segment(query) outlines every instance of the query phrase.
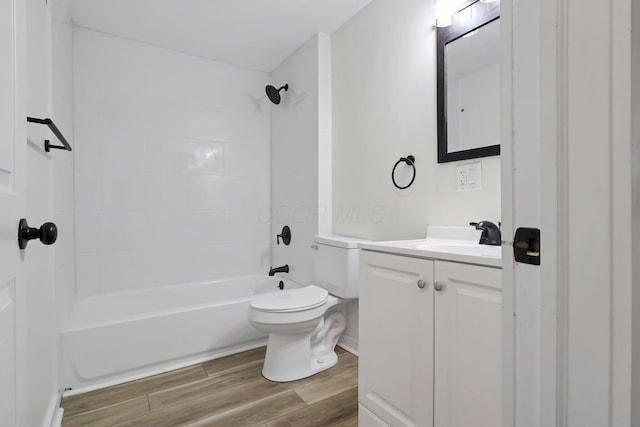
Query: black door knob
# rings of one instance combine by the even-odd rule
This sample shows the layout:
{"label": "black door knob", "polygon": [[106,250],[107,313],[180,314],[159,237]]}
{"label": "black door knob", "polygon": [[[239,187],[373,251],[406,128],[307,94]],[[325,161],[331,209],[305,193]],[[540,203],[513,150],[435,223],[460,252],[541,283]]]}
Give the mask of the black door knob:
{"label": "black door knob", "polygon": [[58,234],[57,227],[53,222],[46,222],[39,228],[29,227],[26,219],[22,218],[19,223],[18,236],[18,240],[20,249],[25,249],[29,240],[35,239],[39,239],[43,244],[48,245],[55,243]]}

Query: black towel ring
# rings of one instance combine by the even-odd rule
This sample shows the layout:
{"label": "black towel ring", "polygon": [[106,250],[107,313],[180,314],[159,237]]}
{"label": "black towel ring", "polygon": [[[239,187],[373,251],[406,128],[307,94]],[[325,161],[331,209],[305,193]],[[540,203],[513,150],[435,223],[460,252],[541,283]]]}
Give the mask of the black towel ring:
{"label": "black towel ring", "polygon": [[[393,168],[392,173],[392,181],[395,187],[399,189],[405,189],[411,186],[414,181],[416,176],[415,159],[414,155],[409,155],[406,157],[401,157],[396,163]],[[403,162],[405,163],[413,168],[413,175],[411,181],[407,185],[402,187],[397,184],[395,180],[395,171],[398,165]]]}

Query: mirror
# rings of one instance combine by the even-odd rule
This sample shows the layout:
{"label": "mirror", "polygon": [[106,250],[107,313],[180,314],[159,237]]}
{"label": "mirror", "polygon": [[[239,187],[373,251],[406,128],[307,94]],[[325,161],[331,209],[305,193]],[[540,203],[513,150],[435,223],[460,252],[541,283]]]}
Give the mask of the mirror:
{"label": "mirror", "polygon": [[500,33],[499,2],[491,3],[476,2],[458,12],[456,25],[437,29],[438,129],[438,163],[500,155],[500,84],[499,67]]}

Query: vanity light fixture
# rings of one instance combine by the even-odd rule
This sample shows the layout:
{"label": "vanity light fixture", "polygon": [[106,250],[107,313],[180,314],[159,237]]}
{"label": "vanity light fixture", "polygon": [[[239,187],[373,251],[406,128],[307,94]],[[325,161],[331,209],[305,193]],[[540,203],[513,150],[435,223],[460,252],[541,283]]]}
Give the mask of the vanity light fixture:
{"label": "vanity light fixture", "polygon": [[453,25],[454,21],[454,15],[449,14],[445,14],[436,18],[435,25],[437,27],[447,27]]}
{"label": "vanity light fixture", "polygon": [[[461,0],[437,0],[435,7],[435,17],[436,15],[435,27],[447,27],[452,25],[457,22],[464,22],[472,19],[470,5],[474,3],[474,1],[465,2]],[[477,2],[488,4],[498,2],[500,0],[474,0]]]}
{"label": "vanity light fixture", "polygon": [[447,27],[453,25],[454,21],[454,15],[449,15],[442,17],[436,18],[436,22],[435,25],[437,27]]}
{"label": "vanity light fixture", "polygon": [[436,27],[448,27],[457,23],[465,22],[471,20],[471,10],[468,6],[474,2],[470,0],[466,1],[462,0],[438,0],[435,5]]}
{"label": "vanity light fixture", "polygon": [[438,0],[435,5],[435,18],[436,16],[435,25],[437,27],[447,27],[453,25],[455,17],[455,13],[457,12],[455,5],[457,2],[454,0]]}

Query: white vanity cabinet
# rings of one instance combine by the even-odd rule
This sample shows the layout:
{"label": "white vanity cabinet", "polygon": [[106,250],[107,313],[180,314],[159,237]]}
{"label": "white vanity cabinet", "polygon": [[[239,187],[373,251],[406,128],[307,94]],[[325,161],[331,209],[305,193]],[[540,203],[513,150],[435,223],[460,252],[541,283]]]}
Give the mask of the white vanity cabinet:
{"label": "white vanity cabinet", "polygon": [[[359,326],[359,400],[361,404],[391,426],[431,426],[433,421],[433,344],[434,324],[433,307],[434,297],[433,290],[434,262],[415,258],[364,251],[360,252]],[[360,426],[378,426],[361,420]]]}
{"label": "white vanity cabinet", "polygon": [[362,250],[360,256],[360,338],[359,401],[371,414],[361,419],[361,427],[385,425],[395,426],[440,427],[501,426],[501,301],[500,268],[489,267]]}

